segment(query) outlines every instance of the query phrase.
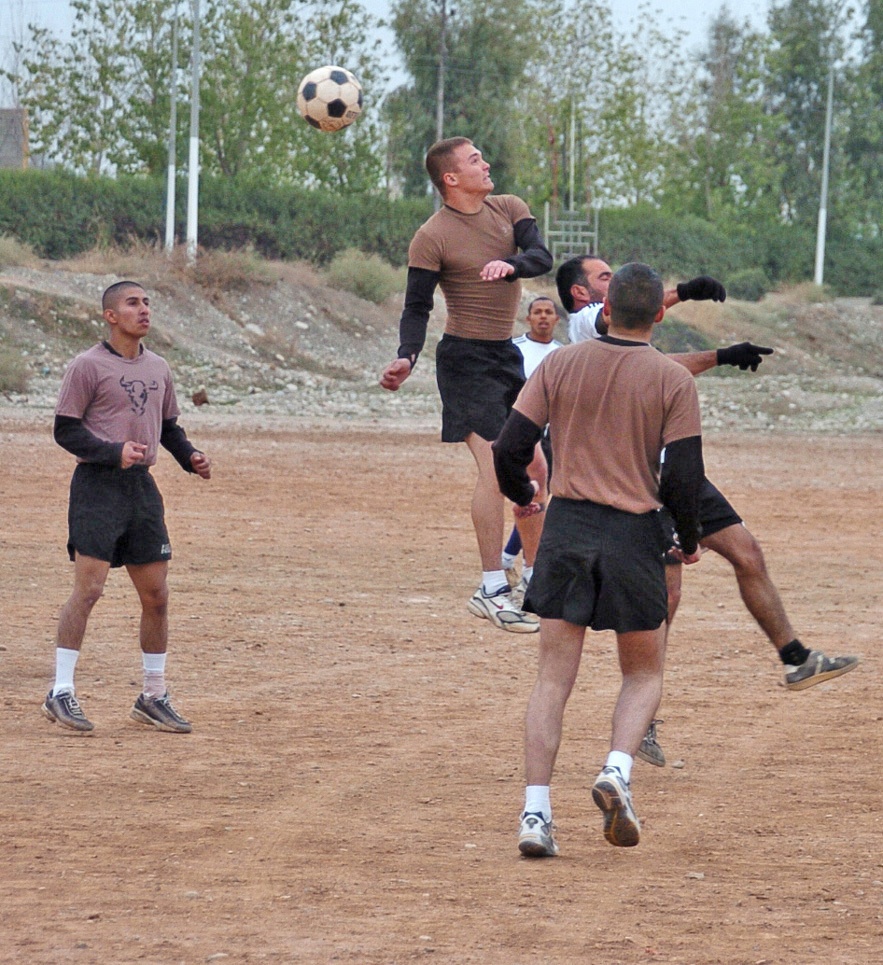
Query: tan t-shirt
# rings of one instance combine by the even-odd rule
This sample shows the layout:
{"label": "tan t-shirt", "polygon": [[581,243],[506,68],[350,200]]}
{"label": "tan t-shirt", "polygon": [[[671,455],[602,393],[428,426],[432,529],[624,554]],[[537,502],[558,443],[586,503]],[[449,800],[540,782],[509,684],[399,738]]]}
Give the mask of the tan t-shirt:
{"label": "tan t-shirt", "polygon": [[523,388],[513,407],[540,427],[548,422],[553,452],[552,495],[608,505],[632,513],[643,513],[660,508],[659,489],[660,453],[665,446],[677,440],[701,434],[698,398],[694,380],[688,370],[652,348],[649,344],[606,340],[602,338],[562,347],[545,358]]}
{"label": "tan t-shirt", "polygon": [[55,411],[56,415],[81,419],[84,426],[101,440],[117,443],[129,441],[145,444],[147,448],[142,465],[151,466],[156,462],[163,419],[178,418],[180,413],[168,364],[162,357],[145,348],[135,359],[127,359],[112,352],[102,342],[73,358],[64,375]]}
{"label": "tan t-shirt", "polygon": [[511,338],[521,295],[520,280],[483,282],[478,273],[489,261],[513,257],[518,253],[513,229],[516,222],[532,217],[525,202],[512,194],[486,197],[481,210],[474,214],[464,214],[444,205],[416,232],[409,249],[409,266],[440,272],[439,284],[445,297],[447,312],[446,333],[466,338],[502,340]]}

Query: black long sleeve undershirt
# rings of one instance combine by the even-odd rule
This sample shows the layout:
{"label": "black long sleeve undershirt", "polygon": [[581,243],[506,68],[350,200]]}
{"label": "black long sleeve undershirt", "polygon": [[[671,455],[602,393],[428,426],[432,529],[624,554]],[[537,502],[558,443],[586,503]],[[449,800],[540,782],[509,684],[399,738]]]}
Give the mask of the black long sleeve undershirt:
{"label": "black long sleeve undershirt", "polygon": [[[80,459],[90,463],[117,467],[121,466],[123,443],[110,442],[100,439],[84,426],[81,419],[56,415],[54,425],[54,439],[60,446]],[[194,472],[190,462],[190,457],[196,450],[187,438],[183,428],[178,425],[176,418],[162,420],[160,442],[186,472]]]}
{"label": "black long sleeve undershirt", "polygon": [[526,471],[533,458],[536,444],[543,436],[543,427],[538,426],[517,410],[512,410],[496,441],[492,445],[495,471],[500,489],[504,496],[521,506],[528,506],[536,494]]}
{"label": "black long sleeve undershirt", "polygon": [[699,496],[704,477],[704,467],[701,436],[693,436],[670,443],[665,450],[665,459],[662,467],[660,487],[660,499],[673,515],[681,549],[688,555],[696,551],[701,534],[701,526],[699,522]]}
{"label": "black long sleeve undershirt", "polygon": [[[403,312],[400,321],[400,345],[397,353],[399,358],[407,358],[414,364],[425,343],[428,320],[434,304],[434,294],[441,272],[409,266]],[[502,260],[515,267],[515,272],[506,277],[506,281],[535,277],[551,270],[553,263],[552,255],[544,245],[535,219],[528,218],[519,220],[513,227],[515,243],[522,253]]]}

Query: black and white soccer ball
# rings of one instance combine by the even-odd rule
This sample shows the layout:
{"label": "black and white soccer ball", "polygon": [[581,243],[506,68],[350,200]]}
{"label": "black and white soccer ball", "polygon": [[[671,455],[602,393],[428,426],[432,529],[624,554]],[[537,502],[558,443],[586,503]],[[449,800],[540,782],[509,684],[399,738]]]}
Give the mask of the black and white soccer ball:
{"label": "black and white soccer ball", "polygon": [[341,67],[330,65],[315,69],[305,76],[299,86],[297,97],[298,110],[310,125],[322,131],[331,132],[342,129],[356,120],[362,110],[363,98],[361,84],[351,72]]}

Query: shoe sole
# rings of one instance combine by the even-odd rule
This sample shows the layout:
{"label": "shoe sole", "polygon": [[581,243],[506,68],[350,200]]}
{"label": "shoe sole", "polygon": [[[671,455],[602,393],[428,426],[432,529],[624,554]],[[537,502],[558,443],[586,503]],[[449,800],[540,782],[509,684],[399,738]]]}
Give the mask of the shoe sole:
{"label": "shoe sole", "polygon": [[609,843],[618,847],[633,847],[639,843],[640,835],[640,827],[628,814],[628,808],[624,806],[622,799],[617,788],[610,782],[603,781],[595,784],[592,790],[592,796],[595,803],[604,815],[604,836]]}
{"label": "shoe sole", "polygon": [[470,600],[467,603],[467,607],[470,613],[480,618],[486,619],[498,628],[509,632],[522,633],[534,633],[539,631],[539,623],[506,623],[494,618],[484,611]]}
{"label": "shoe sole", "polygon": [[664,767],[667,762],[660,748],[655,757],[652,751],[645,751],[643,743],[636,753],[636,756],[643,761],[649,764],[660,767]]}
{"label": "shoe sole", "polygon": [[158,721],[134,707],[130,713],[131,718],[139,722],[153,727],[164,732],[175,733],[192,733],[192,724],[185,727],[168,724]]}
{"label": "shoe sole", "polygon": [[553,843],[550,845],[541,835],[525,835],[519,838],[518,847],[520,853],[526,857],[555,857],[558,853],[558,847]]}
{"label": "shoe sole", "polygon": [[94,726],[91,722],[87,722],[87,726],[82,726],[67,722],[56,716],[45,703],[41,707],[42,714],[52,723],[56,723],[65,728],[73,731],[77,733],[87,734],[94,730]]}
{"label": "shoe sole", "polygon": [[844,667],[817,674],[794,683],[786,683],[786,688],[793,691],[798,691],[810,688],[826,681],[840,676],[854,669],[858,666],[858,660]]}

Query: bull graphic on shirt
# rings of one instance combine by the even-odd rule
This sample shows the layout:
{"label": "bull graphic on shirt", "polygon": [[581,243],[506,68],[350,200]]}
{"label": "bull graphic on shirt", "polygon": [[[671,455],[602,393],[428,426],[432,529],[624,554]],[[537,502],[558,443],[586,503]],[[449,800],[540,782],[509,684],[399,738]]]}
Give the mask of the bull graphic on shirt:
{"label": "bull graphic on shirt", "polygon": [[155,391],[159,388],[159,384],[154,380],[148,384],[141,380],[134,379],[128,382],[122,376],[118,382],[126,392],[129,398],[131,410],[135,413],[140,416],[144,415],[149,397],[149,391]]}

